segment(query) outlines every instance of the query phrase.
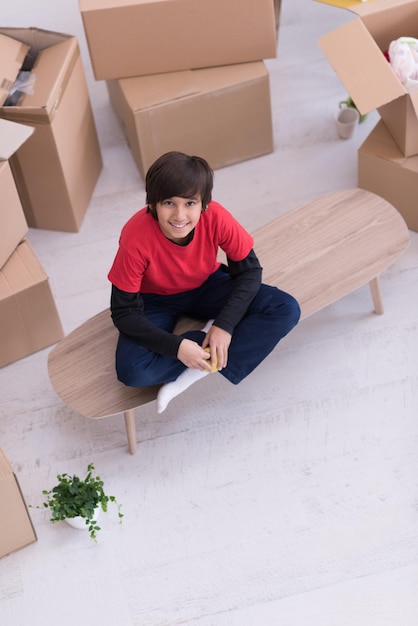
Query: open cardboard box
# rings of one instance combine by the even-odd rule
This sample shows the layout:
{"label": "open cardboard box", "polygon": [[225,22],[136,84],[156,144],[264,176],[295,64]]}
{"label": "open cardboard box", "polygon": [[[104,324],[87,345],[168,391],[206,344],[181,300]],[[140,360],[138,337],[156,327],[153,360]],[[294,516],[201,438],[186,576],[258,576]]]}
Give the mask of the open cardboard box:
{"label": "open cardboard box", "polygon": [[402,154],[382,119],[369,135],[360,147],[358,153],[358,186],[382,197],[389,202],[400,212],[409,228],[418,232],[418,156],[406,157]]}
{"label": "open cardboard box", "polygon": [[33,128],[0,119],[0,214],[1,218],[0,239],[0,270],[17,246],[27,234],[28,226],[8,160],[16,151],[30,136],[33,132]]}
{"label": "open cardboard box", "polygon": [[269,75],[264,63],[260,62],[225,66],[109,81],[107,85],[112,105],[120,121],[140,173],[144,178],[149,166],[162,154],[174,149],[190,154],[198,154],[207,160],[214,169],[259,156],[273,151],[273,138]]}
{"label": "open cardboard box", "polygon": [[26,238],[17,247],[0,271],[0,367],[6,365],[55,343],[59,341],[64,335],[61,323],[46,273]]}
{"label": "open cardboard box", "polygon": [[375,0],[349,8],[357,17],[322,37],[317,41],[361,113],[366,114],[376,108],[404,156],[418,155],[418,92],[408,93],[398,78],[384,55],[392,41],[402,36],[418,38],[418,0]]}
{"label": "open cardboard box", "polygon": [[6,100],[10,90],[14,84],[17,76],[22,66],[29,48],[23,45],[7,36],[0,34],[0,57],[2,61],[2,65],[0,70],[1,74],[0,87],[0,105]]}
{"label": "open cardboard box", "polygon": [[2,57],[2,73],[6,73],[10,89],[20,69],[29,72],[34,84],[28,92],[22,91],[16,103],[4,106],[7,93],[0,94],[0,118],[32,126],[36,131],[9,160],[29,227],[78,232],[102,166],[102,159],[77,39],[69,35],[33,28],[10,28],[0,27],[0,35],[19,47],[18,57],[10,45]]}
{"label": "open cardboard box", "polygon": [[6,556],[12,552],[30,544],[36,541],[37,537],[33,526],[16,476],[10,463],[1,447],[0,450],[0,557]]}
{"label": "open cardboard box", "polygon": [[94,74],[96,79],[115,79],[207,67],[256,61],[276,57],[277,41],[276,37],[281,3],[275,0],[168,0],[78,0]]}

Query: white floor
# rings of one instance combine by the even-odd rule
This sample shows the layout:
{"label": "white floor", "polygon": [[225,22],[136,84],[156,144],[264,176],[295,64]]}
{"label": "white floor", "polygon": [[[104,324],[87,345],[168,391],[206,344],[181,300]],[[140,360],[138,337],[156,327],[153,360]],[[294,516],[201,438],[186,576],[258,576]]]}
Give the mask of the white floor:
{"label": "white floor", "polygon": [[[411,231],[411,247],[381,278],[386,314],[375,316],[367,286],[301,323],[248,379],[236,388],[217,376],[208,377],[172,402],[165,413],[157,415],[154,402],[136,413],[138,452],[129,456],[121,416],[91,422],[65,407],[51,387],[47,373],[48,348],[0,370],[0,444],[12,462],[27,503],[41,504],[43,489],[52,487],[58,472],[82,473],[92,460],[107,487],[122,503],[125,516],[121,527],[112,508],[103,519],[98,543],[63,523],[51,525],[47,510],[30,510],[39,541],[0,560],[0,623],[4,626],[70,625],[131,626],[418,626],[418,234]],[[375,111],[348,141],[338,139],[333,118],[346,92],[316,43],[319,36],[351,18],[349,12],[310,0],[284,0],[277,59],[266,61],[270,71],[275,139],[275,153],[216,171],[214,197],[229,208],[250,231],[313,197],[357,185],[357,149],[379,119]],[[144,202],[144,187],[108,101],[104,82],[94,82],[76,0],[15,0],[2,6],[2,25],[31,26],[75,34],[80,41],[105,164],[80,233],[72,234],[30,229],[29,239],[48,274],[66,333],[109,304],[109,288],[106,275],[116,249],[120,227]]]}

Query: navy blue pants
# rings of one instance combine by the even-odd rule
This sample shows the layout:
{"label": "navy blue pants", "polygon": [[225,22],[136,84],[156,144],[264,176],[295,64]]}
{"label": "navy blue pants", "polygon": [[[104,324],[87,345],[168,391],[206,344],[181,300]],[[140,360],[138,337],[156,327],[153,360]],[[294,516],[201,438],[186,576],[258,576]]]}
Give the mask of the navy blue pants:
{"label": "navy blue pants", "polygon": [[[299,322],[300,312],[299,303],[290,295],[274,287],[262,284],[243,318],[235,328],[229,348],[227,366],[218,372],[234,384],[238,384],[262,362],[278,343]],[[227,301],[233,285],[233,281],[228,274],[220,269],[210,276],[208,280],[199,288],[179,294],[167,296],[148,294],[142,294],[145,306],[144,310],[147,317],[153,324],[172,333],[180,315],[185,315],[203,320],[214,319]],[[120,334],[116,352],[116,369],[119,380],[129,387],[141,387],[170,382],[176,379],[187,367],[175,357],[157,354],[131,341]],[[182,334],[185,338],[193,340],[202,345],[205,335],[202,331],[189,331]]]}

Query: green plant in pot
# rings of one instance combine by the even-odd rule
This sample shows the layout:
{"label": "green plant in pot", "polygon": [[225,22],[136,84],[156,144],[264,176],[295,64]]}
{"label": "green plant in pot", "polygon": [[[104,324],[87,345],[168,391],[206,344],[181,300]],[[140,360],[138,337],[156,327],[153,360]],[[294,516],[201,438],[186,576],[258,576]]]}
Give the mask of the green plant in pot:
{"label": "green plant in pot", "polygon": [[58,483],[50,490],[46,490],[42,492],[46,497],[43,506],[50,509],[52,515],[50,521],[54,523],[63,520],[67,521],[76,518],[83,518],[93,540],[97,541],[97,533],[100,529],[96,519],[98,511],[107,512],[109,501],[117,506],[118,517],[121,524],[123,515],[120,511],[121,506],[113,495],[107,495],[104,490],[104,484],[101,478],[93,475],[95,467],[91,462],[87,468],[87,476],[82,480],[77,475],[70,476],[65,473],[57,476]]}
{"label": "green plant in pot", "polygon": [[345,106],[345,107],[349,107],[353,108],[357,110],[359,114],[359,123],[361,123],[367,118],[367,114],[361,114],[356,105],[350,96],[348,96],[347,99],[339,102],[339,107],[341,108]]}

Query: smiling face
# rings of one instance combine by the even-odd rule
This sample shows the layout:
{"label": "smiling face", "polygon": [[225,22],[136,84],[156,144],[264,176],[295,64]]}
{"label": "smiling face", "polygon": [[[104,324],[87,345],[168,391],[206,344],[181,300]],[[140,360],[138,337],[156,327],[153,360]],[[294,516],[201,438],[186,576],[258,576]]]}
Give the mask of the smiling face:
{"label": "smiling face", "polygon": [[199,221],[202,210],[202,202],[200,196],[190,198],[186,198],[175,196],[157,203],[156,208],[157,218],[160,229],[167,238],[177,243],[182,243],[196,226]]}

